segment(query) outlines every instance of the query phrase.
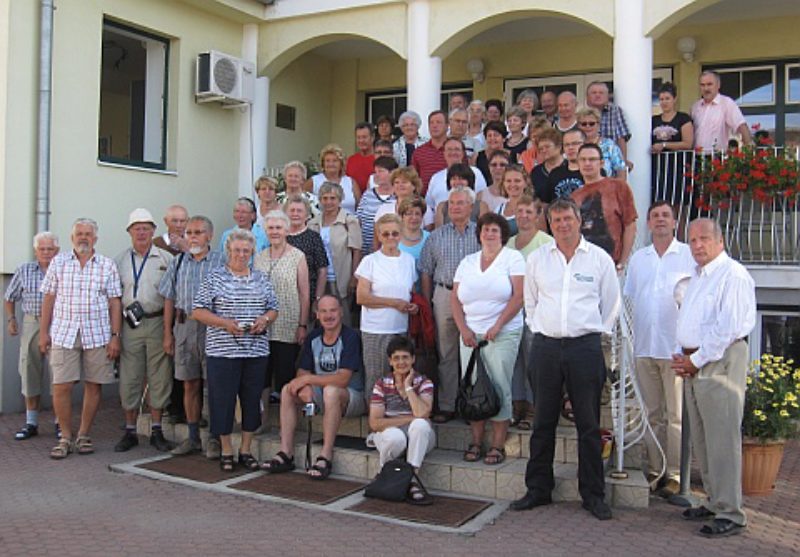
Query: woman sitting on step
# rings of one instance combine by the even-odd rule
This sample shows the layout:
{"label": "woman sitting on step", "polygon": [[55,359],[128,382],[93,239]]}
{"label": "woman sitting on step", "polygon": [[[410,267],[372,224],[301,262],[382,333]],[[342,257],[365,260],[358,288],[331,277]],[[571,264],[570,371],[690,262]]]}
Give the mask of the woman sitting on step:
{"label": "woman sitting on step", "polygon": [[[386,350],[391,370],[375,383],[370,400],[369,425],[373,433],[372,439],[380,455],[380,466],[406,452],[406,460],[418,471],[424,458],[435,446],[436,436],[429,420],[433,403],[433,382],[414,370],[415,352],[412,341],[404,336],[397,335],[390,340]],[[413,504],[426,505],[433,502],[423,486],[413,480],[409,489],[408,501]]]}

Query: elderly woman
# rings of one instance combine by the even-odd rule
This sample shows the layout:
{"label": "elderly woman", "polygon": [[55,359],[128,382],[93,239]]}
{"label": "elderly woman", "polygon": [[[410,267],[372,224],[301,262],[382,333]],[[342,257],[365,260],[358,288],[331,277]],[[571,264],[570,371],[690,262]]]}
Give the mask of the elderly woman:
{"label": "elderly woman", "polygon": [[354,272],[361,260],[362,237],[359,223],[356,217],[342,208],[343,190],[339,184],[326,182],[318,189],[322,213],[309,221],[308,228],[320,234],[329,263],[327,269],[325,293],[335,296],[339,301],[343,312],[342,321],[346,326],[353,326],[351,311],[352,298],[357,282]]}
{"label": "elderly woman", "polygon": [[265,215],[271,211],[280,210],[281,205],[277,200],[277,196],[279,188],[279,184],[277,179],[270,176],[262,176],[255,182],[255,191],[258,199],[257,208],[257,222],[261,223]]}
{"label": "elderly woman", "polygon": [[[492,442],[483,462],[492,465],[505,461],[505,441],[512,414],[511,380],[522,331],[523,277],[525,273],[525,261],[517,251],[504,247],[510,235],[507,221],[498,214],[488,213],[479,217],[476,231],[482,250],[464,257],[456,270],[451,298],[453,317],[459,330],[462,371],[466,372],[472,349],[485,339],[489,343],[480,350],[488,376],[501,399],[501,410],[492,419]],[[471,462],[479,460],[482,454],[482,441],[484,437],[485,421],[470,422],[472,440],[464,455],[464,460]]]}
{"label": "elderly woman", "polygon": [[489,121],[484,128],[484,133],[486,140],[485,149],[477,154],[473,159],[471,164],[477,167],[483,174],[487,184],[492,182],[492,177],[489,166],[489,160],[497,151],[505,151],[504,142],[507,132],[505,125],[501,122],[497,121]]}
{"label": "elderly woman", "polygon": [[517,205],[523,193],[531,194],[532,190],[532,186],[529,174],[524,169],[521,165],[510,165],[506,169],[503,175],[501,186],[501,192],[503,196],[507,198],[507,201],[497,206],[495,212],[503,216],[507,221],[512,235],[517,235],[518,227],[516,220]]}
{"label": "elderly woman", "polygon": [[393,156],[397,162],[401,167],[410,165],[413,153],[415,149],[428,141],[428,138],[419,135],[419,129],[421,125],[421,119],[418,113],[411,111],[406,111],[401,114],[398,120],[402,135],[393,142]]}
{"label": "elderly woman", "polygon": [[[369,415],[369,427],[375,434],[371,437],[379,454],[381,468],[387,462],[405,455],[406,461],[418,472],[425,456],[435,447],[436,436],[429,420],[433,404],[433,383],[426,377],[415,370],[415,350],[412,341],[406,337],[397,335],[390,340],[386,352],[391,373],[387,373],[376,382],[371,393]],[[432,503],[432,499],[418,482],[411,481],[407,501],[412,504],[425,505]]]}
{"label": "elderly woman", "polygon": [[305,165],[299,161],[292,161],[285,164],[283,170],[283,176],[286,189],[278,194],[277,199],[281,205],[285,205],[287,199],[298,196],[304,199],[309,208],[309,218],[319,213],[319,209],[318,198],[314,193],[304,190],[304,183],[306,182],[307,172]]}
{"label": "elderly woman", "polygon": [[510,154],[502,149],[494,152],[489,159],[488,163],[491,176],[491,180],[488,187],[477,194],[476,198],[485,203],[490,211],[494,212],[499,205],[508,199],[501,194],[502,180],[505,170],[511,163]]}
{"label": "elderly woman", "polygon": [[[532,383],[528,378],[533,365],[532,356],[533,335],[528,327],[523,327],[522,337],[512,379],[512,401],[513,413],[512,424],[523,430],[530,430],[532,426],[532,406],[533,402]],[[544,231],[546,227],[543,214],[543,204],[537,199],[525,192],[518,200],[515,218],[518,228],[517,234],[509,239],[507,247],[519,251],[525,259],[534,250],[553,241],[552,237]]]}
{"label": "elderly woman", "polygon": [[319,198],[322,184],[328,182],[340,185],[343,191],[343,198],[340,205],[350,214],[354,214],[361,196],[361,190],[352,178],[345,175],[345,165],[346,157],[341,147],[335,144],[327,144],[320,152],[320,163],[323,170],[306,181],[304,189],[312,193]]}
{"label": "elderly woman", "polygon": [[399,334],[406,335],[408,328],[408,315],[415,313],[418,309],[416,305],[410,302],[412,290],[417,279],[416,265],[413,257],[399,249],[401,233],[401,220],[396,214],[386,214],[376,222],[376,232],[381,242],[381,249],[370,254],[362,260],[356,271],[358,282],[356,294],[358,304],[362,305],[361,326],[365,375],[365,393],[369,396],[375,383],[389,368],[385,355],[387,346],[393,336]]}
{"label": "elderly woman", "polygon": [[257,220],[257,208],[254,202],[248,197],[240,197],[235,204],[233,212],[233,218],[236,224],[222,233],[220,245],[220,250],[224,253],[227,239],[233,231],[240,230],[248,231],[252,233],[255,239],[255,249],[254,254],[259,252],[268,247],[269,242],[263,229]]}
{"label": "elderly woman", "polygon": [[513,162],[518,162],[518,158],[528,147],[528,139],[525,133],[525,128],[528,116],[524,110],[518,106],[514,106],[506,113],[506,121],[509,133],[504,142],[504,148],[509,151]]}
{"label": "elderly woman", "polygon": [[283,386],[295,377],[295,362],[308,330],[310,299],[308,266],[303,252],[287,243],[290,221],[283,211],[271,211],[263,220],[271,246],[255,257],[254,268],[262,272],[273,286],[281,310],[278,318],[270,324],[270,357],[267,372],[267,388],[274,380],[274,392],[280,393]]}
{"label": "elderly woman", "polygon": [[485,124],[485,120],[486,110],[483,102],[477,99],[470,102],[468,109],[468,129],[465,138],[465,142],[474,141],[474,154],[485,148],[485,138],[483,134],[483,128]]}
{"label": "elderly woman", "polygon": [[539,101],[538,95],[536,93],[533,89],[528,88],[519,93],[516,100],[516,105],[525,112],[525,119],[526,125],[535,112],[537,108]]}
{"label": "elderly woman", "polygon": [[[451,166],[447,171],[447,187],[449,191],[457,187],[466,187],[474,192],[475,180],[475,174],[469,166],[464,164],[459,163]],[[434,222],[434,228],[438,228],[450,222],[450,218],[448,209],[449,205],[449,198],[448,200],[438,204],[436,208],[436,212]],[[470,219],[475,222],[481,214],[489,212],[488,206],[482,201],[474,202]]]}
{"label": "elderly woman", "polygon": [[600,131],[601,113],[595,108],[587,107],[578,110],[576,113],[577,122],[580,130],[583,131],[586,137],[585,143],[592,143],[598,145],[602,151],[603,161],[603,168],[607,177],[614,177],[623,180],[627,180],[627,167],[621,150],[617,144],[612,140],[608,138],[600,136]]}
{"label": "elderly woman", "polygon": [[309,291],[312,301],[312,309],[325,292],[328,273],[329,260],[320,234],[308,228],[307,224],[311,215],[309,205],[302,196],[288,197],[284,204],[283,209],[290,221],[289,232],[287,242],[305,254],[306,262],[308,267]]}
{"label": "elderly woman", "polygon": [[223,471],[230,472],[235,468],[231,439],[237,396],[241,405],[242,421],[241,447],[239,453],[239,463],[249,470],[258,470],[258,461],[252,456],[251,447],[254,432],[260,425],[260,400],[265,381],[265,372],[270,351],[268,327],[278,318],[278,302],[272,284],[262,272],[250,269],[249,262],[255,251],[255,239],[251,231],[235,230],[229,234],[225,246],[227,264],[210,272],[200,287],[193,303],[192,317],[207,327],[206,337],[207,377],[211,435],[219,436],[222,447],[220,466]]}

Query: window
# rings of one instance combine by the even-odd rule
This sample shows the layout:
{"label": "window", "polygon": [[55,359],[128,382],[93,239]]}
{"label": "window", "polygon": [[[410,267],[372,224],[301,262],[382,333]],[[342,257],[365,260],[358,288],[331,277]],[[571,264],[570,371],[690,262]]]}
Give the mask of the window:
{"label": "window", "polygon": [[103,25],[98,157],[99,161],[160,169],[166,169],[166,122],[169,43],[166,39],[106,20]]}
{"label": "window", "polygon": [[800,360],[800,314],[788,308],[772,308],[768,309],[759,309],[756,327],[751,335],[751,356],[756,359],[762,354],[768,353],[777,356],[781,356],[788,359]]}
{"label": "window", "polygon": [[702,70],[713,70],[720,74],[721,93],[733,98],[740,107],[749,125],[758,124],[760,130],[767,131],[777,145],[800,146],[800,66],[795,59],[791,60],[773,60],[759,61],[752,64],[723,64],[712,66],[704,66]]}
{"label": "window", "polygon": [[[540,96],[545,90],[552,91],[558,94],[564,91],[569,91],[575,94],[579,105],[585,105],[586,99],[586,90],[589,84],[595,81],[605,82],[608,86],[613,101],[613,77],[611,73],[598,73],[594,74],[577,74],[561,76],[505,80],[505,99],[506,107],[512,106],[519,93],[528,88],[532,89]],[[664,82],[672,81],[672,69],[668,68],[653,69],[652,89],[653,93],[653,104],[654,110],[658,108],[658,90]]]}
{"label": "window", "polygon": [[[399,116],[407,110],[407,94],[406,90],[399,90],[384,91],[369,93],[366,96],[366,116],[368,121],[376,123],[378,118],[383,115],[391,116],[396,123]],[[452,84],[443,86],[440,96],[440,106],[445,111],[449,105],[449,99],[452,94],[457,93],[464,95],[469,103],[472,99],[472,91],[471,84]],[[420,117],[424,120],[428,116],[424,114]]]}

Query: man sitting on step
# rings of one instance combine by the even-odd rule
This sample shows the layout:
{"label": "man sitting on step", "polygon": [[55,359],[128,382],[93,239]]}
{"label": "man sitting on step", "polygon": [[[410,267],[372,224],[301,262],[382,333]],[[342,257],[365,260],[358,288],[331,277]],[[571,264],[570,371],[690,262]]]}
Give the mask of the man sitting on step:
{"label": "man sitting on step", "polygon": [[362,416],[365,410],[361,339],[355,330],[342,324],[342,309],[337,298],[327,294],[318,301],[317,318],[322,327],[309,333],[303,345],[299,359],[297,376],[282,388],[280,407],[281,449],[272,459],[263,463],[261,468],[271,473],[280,473],[294,470],[294,440],[299,411],[303,408],[318,409],[323,415],[323,444],[322,449],[313,466],[307,472],[312,479],[323,480],[331,474],[334,443],[342,417]]}

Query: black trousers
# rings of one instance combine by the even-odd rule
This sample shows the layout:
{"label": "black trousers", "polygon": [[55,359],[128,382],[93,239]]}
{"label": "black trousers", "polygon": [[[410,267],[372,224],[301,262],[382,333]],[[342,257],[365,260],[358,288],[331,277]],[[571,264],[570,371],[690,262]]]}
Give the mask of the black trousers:
{"label": "black trousers", "polygon": [[215,436],[231,434],[234,425],[237,396],[240,402],[242,418],[242,432],[254,432],[261,424],[261,415],[260,408],[261,394],[264,388],[265,370],[268,362],[268,357],[256,357],[228,358],[207,356],[207,367],[210,423],[211,434]]}
{"label": "black trousers", "polygon": [[279,393],[286,384],[296,377],[297,361],[300,350],[300,345],[292,343],[288,343],[277,341],[270,341],[270,351],[269,362],[266,371],[265,388],[269,388],[274,381],[274,390]]}
{"label": "black trousers", "polygon": [[548,496],[554,488],[553,463],[555,448],[555,436],[562,403],[562,386],[566,384],[566,389],[572,404],[578,436],[578,468],[579,490],[582,499],[588,502],[604,498],[604,475],[601,455],[600,418],[600,400],[606,372],[599,333],[574,338],[554,339],[536,333],[533,343],[536,403],[533,431],[530,441],[530,458],[527,465],[525,482],[529,492],[539,496]]}

